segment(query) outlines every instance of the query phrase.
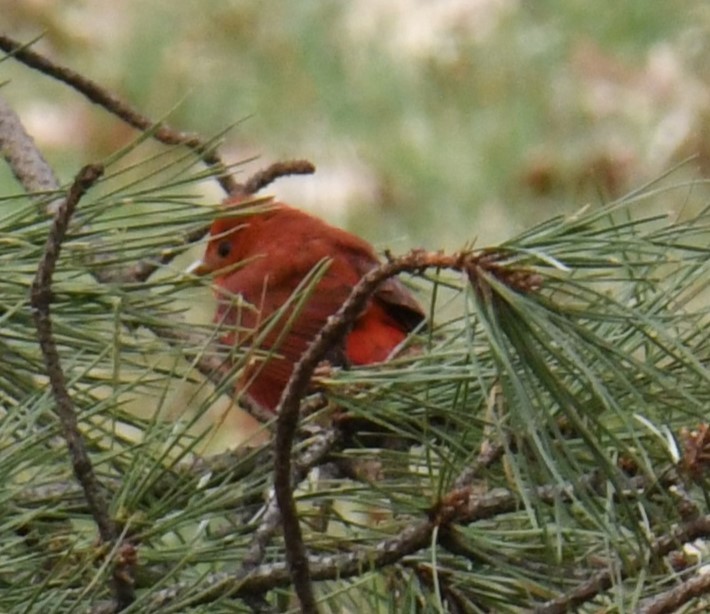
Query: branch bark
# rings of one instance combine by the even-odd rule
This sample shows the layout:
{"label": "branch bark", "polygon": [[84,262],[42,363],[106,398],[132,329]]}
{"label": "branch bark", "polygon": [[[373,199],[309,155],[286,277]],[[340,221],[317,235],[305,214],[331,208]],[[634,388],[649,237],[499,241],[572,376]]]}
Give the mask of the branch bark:
{"label": "branch bark", "polygon": [[[103,167],[96,165],[88,165],[79,172],[64,202],[60,205],[54,218],[41,260],[31,289],[30,300],[37,330],[37,335],[56,405],[56,411],[69,452],[75,477],[81,485],[91,514],[97,526],[103,542],[116,546],[120,538],[119,532],[111,517],[103,486],[96,476],[81,433],[73,401],[69,393],[53,333],[51,311],[53,276],[69,222],[82,196],[103,175]],[[113,569],[113,589],[118,611],[127,607],[135,600],[131,564],[116,563]]]}
{"label": "branch bark", "polygon": [[611,587],[615,577],[625,578],[644,565],[649,557],[655,560],[667,554],[680,545],[700,537],[707,537],[710,533],[710,516],[702,516],[680,526],[668,534],[656,540],[652,545],[649,553],[646,557],[642,556],[632,562],[624,568],[614,568],[601,571],[579,585],[574,590],[548,602],[534,611],[538,614],[561,614],[571,611],[588,602]]}
{"label": "branch bark", "polygon": [[[0,95],[0,150],[8,165],[16,178],[28,193],[50,193],[57,192],[60,188],[59,182],[53,171],[42,154],[36,146],[32,137],[27,133],[18,116],[4,98]],[[62,202],[62,198],[54,198],[47,207],[47,213],[54,214]]]}
{"label": "branch bark", "polygon": [[642,602],[638,610],[638,614],[663,614],[677,612],[680,607],[693,599],[710,593],[710,573],[702,573],[683,582],[674,588],[646,601]]}

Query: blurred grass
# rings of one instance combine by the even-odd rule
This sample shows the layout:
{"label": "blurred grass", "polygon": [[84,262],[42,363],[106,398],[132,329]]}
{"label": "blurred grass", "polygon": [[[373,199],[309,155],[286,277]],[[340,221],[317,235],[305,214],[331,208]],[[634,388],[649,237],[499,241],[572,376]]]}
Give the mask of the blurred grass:
{"label": "blurred grass", "polygon": [[[710,171],[710,76],[703,60],[709,52],[710,9],[703,0],[654,3],[638,0],[621,3],[548,0],[532,2],[489,0],[374,3],[370,0],[279,2],[169,1],[80,2],[74,1],[18,3],[0,0],[10,33],[27,38],[46,32],[40,48],[121,94],[156,119],[172,110],[171,123],[209,136],[246,117],[228,136],[223,152],[232,162],[259,154],[263,163],[290,157],[309,157],[320,169],[315,178],[288,179],[271,190],[367,237],[378,245],[400,251],[409,245],[455,248],[476,239],[481,243],[495,243],[549,215],[608,200],[654,177],[687,156],[699,156],[679,174],[679,180],[706,177]],[[0,78],[13,80],[2,92],[34,119],[30,125],[42,147],[67,179],[80,163],[105,156],[131,139],[132,133],[58,85],[5,62],[0,65]],[[707,199],[707,188],[697,187],[689,198],[698,204]]]}

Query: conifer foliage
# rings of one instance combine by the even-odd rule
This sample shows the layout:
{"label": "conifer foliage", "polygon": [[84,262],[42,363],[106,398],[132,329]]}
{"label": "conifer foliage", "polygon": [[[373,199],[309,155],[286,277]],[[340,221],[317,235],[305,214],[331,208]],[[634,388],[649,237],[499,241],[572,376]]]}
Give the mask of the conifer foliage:
{"label": "conifer foliage", "polygon": [[[240,399],[233,382],[250,358],[248,347],[223,351],[215,325],[196,324],[188,314],[188,296],[208,296],[208,282],[187,275],[174,259],[203,237],[215,211],[189,195],[205,179],[252,194],[281,175],[313,171],[304,161],[271,167],[240,186],[218,154],[218,143],[154,123],[95,84],[3,36],[1,48],[21,62],[67,84],[141,132],[133,145],[78,171],[69,185],[60,186],[8,104],[0,104],[0,143],[21,190],[0,196],[0,525],[0,611],[56,612],[401,611],[453,612],[598,610],[661,612],[707,599],[710,574],[701,573],[707,561],[710,376],[710,210],[686,211],[682,207],[692,186],[674,184],[673,173],[612,203],[552,219],[501,244],[448,253],[423,250],[395,256],[364,278],[304,356],[281,400],[281,411],[250,445],[211,455],[199,426],[220,398]],[[395,274],[410,278],[429,305],[429,321],[400,356],[383,365],[348,370],[318,369],[380,283]],[[177,395],[186,397],[186,413],[170,414]],[[313,289],[306,282],[294,302]]]}

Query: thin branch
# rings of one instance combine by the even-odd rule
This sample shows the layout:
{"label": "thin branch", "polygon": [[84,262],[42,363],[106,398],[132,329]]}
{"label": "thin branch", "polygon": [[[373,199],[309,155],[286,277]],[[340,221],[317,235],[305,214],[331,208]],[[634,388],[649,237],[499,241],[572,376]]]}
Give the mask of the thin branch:
{"label": "thin branch", "polygon": [[[281,514],[275,497],[272,493],[267,504],[260,524],[254,532],[251,542],[243,559],[241,567],[235,577],[239,579],[248,577],[262,562],[266,552],[266,548],[274,535],[281,526]],[[328,428],[322,430],[315,435],[314,439],[300,457],[294,464],[294,470],[293,483],[298,484],[307,476],[311,469],[320,463],[329,454],[340,439],[340,434],[335,428]],[[256,596],[256,592],[250,596]]]}
{"label": "thin branch", "polygon": [[368,272],[356,285],[348,298],[335,315],[331,316],[298,362],[282,394],[277,410],[278,415],[275,439],[274,486],[282,516],[287,559],[294,585],[304,610],[310,612],[316,611],[307,556],[293,494],[291,460],[291,452],[298,423],[300,402],[307,392],[310,380],[316,368],[331,349],[339,345],[378,287],[387,279],[404,272],[420,272],[428,268],[454,269],[465,272],[478,295],[489,296],[491,291],[487,281],[489,275],[520,291],[534,291],[540,287],[541,277],[524,269],[505,266],[503,254],[487,251],[476,253],[466,251],[451,255],[416,250],[398,258],[393,258]]}
{"label": "thin branch", "polygon": [[247,195],[252,195],[259,191],[280,177],[291,175],[306,175],[315,173],[315,167],[309,160],[292,160],[274,163],[265,169],[258,171],[251,176],[243,186],[243,192]]}
{"label": "thin branch", "polygon": [[188,147],[208,166],[216,169],[218,181],[228,195],[240,190],[238,185],[215,150],[214,145],[203,140],[195,134],[179,131],[162,122],[158,124],[140,113],[137,109],[109,92],[97,83],[70,69],[56,63],[19,42],[0,33],[0,48],[13,57],[27,66],[64,83],[79,92],[92,102],[118,117],[129,125],[143,132],[150,131],[153,138],[166,145],[180,145]]}
{"label": "thin branch", "polygon": [[481,445],[481,450],[473,463],[465,469],[461,473],[454,482],[454,488],[462,488],[471,486],[474,481],[480,478],[483,471],[484,471],[503,457],[505,452],[505,446],[499,443],[492,443],[489,439],[485,439]]}
{"label": "thin branch", "polygon": [[[81,485],[90,511],[103,542],[114,544],[119,538],[119,533],[110,515],[103,488],[96,476],[79,428],[73,401],[69,394],[56,343],[54,339],[51,315],[52,281],[57,262],[70,219],[83,195],[103,175],[103,167],[96,165],[88,165],[79,172],[65,200],[60,206],[54,218],[41,260],[31,289],[30,300],[37,330],[37,335],[56,405],[56,410],[69,451],[75,476]],[[131,565],[117,562],[113,570],[113,586],[118,609],[126,608],[134,599]]]}
{"label": "thin branch", "polygon": [[641,603],[637,611],[640,614],[663,614],[677,612],[680,607],[691,600],[710,593],[710,573],[700,573],[682,583],[670,590],[660,594]]}
{"label": "thin branch", "polygon": [[[14,175],[28,193],[55,192],[59,190],[60,184],[53,171],[35,144],[33,138],[27,133],[18,116],[4,98],[0,95],[0,150]],[[54,214],[63,199],[58,198],[47,206],[48,213]]]}
{"label": "thin branch", "polygon": [[102,283],[124,284],[141,283],[146,281],[159,269],[169,264],[179,255],[183,252],[185,247],[202,239],[209,231],[210,225],[205,225],[184,234],[184,235],[176,240],[176,245],[170,248],[165,249],[155,258],[148,258],[137,262],[131,266],[116,269],[108,268],[99,269],[93,273],[96,280]]}
{"label": "thin branch", "polygon": [[708,537],[710,533],[710,516],[703,516],[682,525],[668,534],[657,539],[652,545],[648,554],[639,557],[628,565],[622,568],[613,567],[599,572],[578,586],[573,590],[555,599],[548,602],[535,610],[536,614],[562,614],[576,609],[583,604],[592,600],[612,586],[615,578],[625,579],[632,573],[642,567],[647,561],[657,559],[669,553],[679,545],[693,540],[700,537]]}
{"label": "thin branch", "polygon": [[[366,570],[373,571],[392,564],[411,554],[430,546],[434,529],[455,521],[465,508],[467,492],[452,491],[433,509],[426,520],[420,521],[405,528],[395,537],[381,541],[372,548],[364,548],[341,554],[330,554],[307,557],[311,578],[316,581],[339,579],[360,575]],[[251,571],[245,579],[231,574],[215,574],[206,578],[198,598],[189,601],[190,605],[209,603],[227,594],[233,597],[262,592],[292,583],[292,575],[289,563],[263,564]],[[157,594],[151,602],[151,608],[158,609],[179,598],[183,592],[190,589],[191,585],[178,584]]]}

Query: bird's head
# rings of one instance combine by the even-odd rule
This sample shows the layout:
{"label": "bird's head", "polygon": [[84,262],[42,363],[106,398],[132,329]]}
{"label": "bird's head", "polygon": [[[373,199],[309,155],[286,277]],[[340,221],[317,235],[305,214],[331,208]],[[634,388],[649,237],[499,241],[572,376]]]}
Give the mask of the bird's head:
{"label": "bird's head", "polygon": [[[195,262],[187,269],[188,273],[200,276],[227,272],[239,263],[249,257],[252,242],[250,238],[250,228],[254,229],[274,211],[280,209],[279,205],[263,207],[264,199],[245,201],[243,197],[238,199],[228,199],[223,205],[229,215],[216,219],[210,227],[207,246],[203,257]],[[253,203],[258,209],[250,207]]]}

